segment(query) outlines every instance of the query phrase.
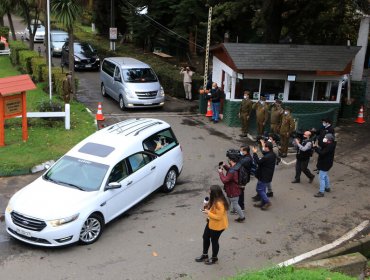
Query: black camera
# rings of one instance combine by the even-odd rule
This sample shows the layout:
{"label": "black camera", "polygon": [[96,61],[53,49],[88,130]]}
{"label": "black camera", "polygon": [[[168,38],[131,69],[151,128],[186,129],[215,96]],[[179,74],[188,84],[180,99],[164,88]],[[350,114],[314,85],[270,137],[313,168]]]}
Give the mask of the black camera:
{"label": "black camera", "polygon": [[258,135],[256,138],[256,143],[260,143],[260,140],[266,141],[265,142],[269,140],[269,137],[262,135]]}

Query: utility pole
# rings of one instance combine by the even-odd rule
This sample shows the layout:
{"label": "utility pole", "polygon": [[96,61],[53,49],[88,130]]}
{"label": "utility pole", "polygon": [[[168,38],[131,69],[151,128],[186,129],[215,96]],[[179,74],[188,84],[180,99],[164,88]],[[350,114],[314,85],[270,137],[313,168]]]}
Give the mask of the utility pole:
{"label": "utility pole", "polygon": [[207,36],[206,48],[205,59],[204,76],[204,80],[203,89],[205,89],[208,81],[209,56],[210,40],[211,32],[212,14],[212,6],[210,6],[209,9],[208,21]]}
{"label": "utility pole", "polygon": [[117,38],[117,30],[115,27],[115,19],[114,0],[111,0],[111,21],[109,33],[110,39],[110,50],[115,51],[115,41]]}

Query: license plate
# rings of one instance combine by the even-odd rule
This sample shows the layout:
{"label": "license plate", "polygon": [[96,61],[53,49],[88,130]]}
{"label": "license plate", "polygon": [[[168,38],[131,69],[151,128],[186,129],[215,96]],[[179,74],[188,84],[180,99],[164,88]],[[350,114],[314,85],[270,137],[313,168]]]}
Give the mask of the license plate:
{"label": "license plate", "polygon": [[85,64],[85,68],[91,68],[93,66],[91,64],[87,64],[86,66]]}
{"label": "license plate", "polygon": [[31,233],[22,229],[18,228],[15,229],[17,233],[28,237],[31,237]]}
{"label": "license plate", "polygon": [[145,102],[144,105],[152,105],[152,103],[150,102]]}

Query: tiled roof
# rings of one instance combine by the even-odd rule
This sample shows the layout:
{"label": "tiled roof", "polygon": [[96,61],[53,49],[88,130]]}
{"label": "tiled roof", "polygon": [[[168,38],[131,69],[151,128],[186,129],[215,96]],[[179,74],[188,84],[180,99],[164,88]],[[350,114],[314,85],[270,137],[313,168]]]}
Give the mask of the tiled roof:
{"label": "tiled roof", "polygon": [[31,79],[29,75],[19,75],[17,76],[12,76],[4,78],[0,78],[0,95],[4,96],[14,94],[14,93],[18,93],[29,90],[32,90],[36,88],[36,86]]}
{"label": "tiled roof", "polygon": [[355,56],[361,47],[353,46],[334,46],[312,45],[267,44],[253,44],[231,43],[225,43],[212,47],[211,51],[222,49],[226,52],[233,62],[238,70],[259,70],[304,71],[343,71]]}

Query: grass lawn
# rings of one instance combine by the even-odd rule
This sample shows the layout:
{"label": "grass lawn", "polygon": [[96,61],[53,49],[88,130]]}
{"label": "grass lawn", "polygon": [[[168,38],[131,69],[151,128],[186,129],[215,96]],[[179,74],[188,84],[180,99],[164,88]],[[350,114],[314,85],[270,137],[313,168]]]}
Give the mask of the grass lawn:
{"label": "grass lawn", "polygon": [[[28,141],[23,142],[22,137],[22,133],[21,118],[13,118],[5,120],[5,146],[0,147],[0,176],[28,173],[33,166],[37,165],[49,160],[56,160],[76,144],[97,130],[94,122],[94,118],[88,113],[83,105],[77,102],[71,102],[71,130],[65,130],[64,125],[64,119],[60,117],[58,121],[53,121],[36,118],[28,118]],[[44,84],[42,83],[37,85],[37,89],[27,92],[27,112],[37,112],[40,103],[49,101],[49,95],[42,90]],[[17,75],[21,74],[10,64],[9,57],[0,57],[0,78]],[[54,96],[53,101],[63,104],[63,102]]]}

